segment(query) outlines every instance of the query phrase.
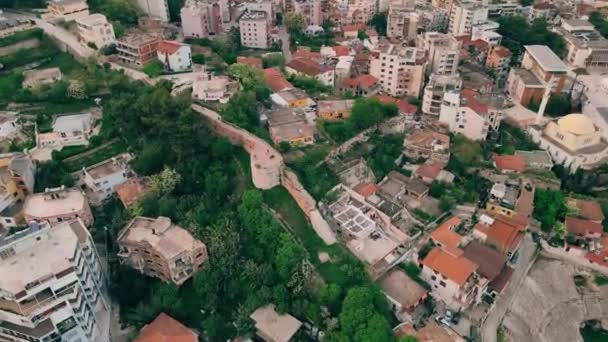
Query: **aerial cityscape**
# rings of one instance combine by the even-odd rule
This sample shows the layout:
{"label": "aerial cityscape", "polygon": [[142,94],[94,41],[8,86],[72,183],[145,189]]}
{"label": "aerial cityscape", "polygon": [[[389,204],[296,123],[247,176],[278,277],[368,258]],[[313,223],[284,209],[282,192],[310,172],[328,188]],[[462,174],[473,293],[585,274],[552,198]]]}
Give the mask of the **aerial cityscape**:
{"label": "aerial cityscape", "polygon": [[608,342],[608,0],[0,0],[0,342],[316,342]]}

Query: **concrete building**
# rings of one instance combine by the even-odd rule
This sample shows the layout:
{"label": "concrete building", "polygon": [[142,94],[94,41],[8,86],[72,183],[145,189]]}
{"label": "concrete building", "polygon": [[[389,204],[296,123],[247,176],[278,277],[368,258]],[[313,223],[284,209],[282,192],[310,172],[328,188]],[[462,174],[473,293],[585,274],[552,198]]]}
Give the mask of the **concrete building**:
{"label": "concrete building", "polygon": [[88,228],[93,222],[93,216],[88,201],[82,192],[77,189],[67,189],[63,187],[47,189],[42,193],[32,194],[26,198],[23,206],[25,221],[35,220],[40,221],[48,221],[51,225],[55,225],[61,222],[71,220],[77,218],[81,219]]}
{"label": "concrete building", "polygon": [[145,33],[133,32],[121,38],[116,42],[118,60],[125,64],[136,67],[141,67],[157,58],[157,50],[162,38],[158,37],[158,36]]}
{"label": "concrete building", "polygon": [[34,89],[38,88],[43,85],[51,84],[56,82],[62,80],[63,75],[58,67],[52,67],[54,68],[39,69],[27,70],[23,72],[23,78],[22,87],[28,89]]}
{"label": "concrete building", "polygon": [[422,101],[422,112],[427,115],[433,115],[437,116],[439,115],[444,96],[446,92],[459,91],[462,89],[462,80],[459,75],[441,75],[431,74],[429,80],[424,89]]}
{"label": "concrete building", "polygon": [[327,100],[323,101],[319,101],[317,104],[317,117],[326,120],[339,120],[348,118],[350,115],[352,107],[354,104],[354,100]]}
{"label": "concrete building", "polygon": [[13,35],[18,32],[24,31],[33,28],[34,22],[30,20],[17,19],[11,18],[4,18],[0,12],[0,39],[9,37]]}
{"label": "concrete building", "polygon": [[428,291],[414,280],[407,275],[404,271],[398,269],[394,269],[377,281],[389,301],[393,307],[393,311],[399,320],[407,320],[407,317],[412,317],[417,308],[422,305],[428,294]]}
{"label": "concrete building", "polygon": [[368,74],[364,74],[356,77],[346,79],[341,82],[341,85],[338,86],[338,91],[343,92],[350,91],[355,96],[362,96],[364,97],[373,96],[379,93],[380,91],[379,81],[373,76]]}
{"label": "concrete building", "polygon": [[456,133],[460,133],[472,140],[485,140],[489,132],[497,129],[503,117],[503,110],[506,105],[506,99],[498,95],[491,95],[479,94],[469,89],[465,89],[460,92],[449,92],[445,94],[440,111],[439,122],[446,125],[451,132]]}
{"label": "concrete building", "polygon": [[471,41],[475,41],[480,40],[486,42],[489,46],[493,46],[500,45],[502,39],[502,35],[496,32],[499,27],[499,23],[492,21],[487,21],[481,24],[473,26],[471,32]]}
{"label": "concrete building", "polygon": [[192,69],[191,49],[190,45],[177,42],[164,40],[159,43],[157,50],[157,58],[163,65],[166,71],[171,72],[184,72]]}
{"label": "concrete building", "polygon": [[254,322],[257,336],[268,342],[289,342],[298,331],[302,325],[300,321],[288,314],[280,314],[275,311],[275,306],[271,304],[257,309],[249,316]]}
{"label": "concrete building", "polygon": [[3,156],[0,160],[0,236],[8,229],[19,225],[25,223],[23,215],[23,202],[27,195],[33,192],[35,168],[35,165],[29,156],[22,153],[11,153]]}
{"label": "concrete building", "polygon": [[436,8],[427,3],[417,3],[415,8],[418,15],[418,31],[427,32],[444,32],[447,30],[449,22],[449,11],[445,9],[441,8]]}
{"label": "concrete building", "polygon": [[548,2],[541,2],[533,4],[530,8],[528,15],[528,22],[532,22],[536,19],[541,18],[545,18],[546,20],[550,20],[557,15],[558,11],[554,4]]}
{"label": "concrete building", "polygon": [[505,82],[509,72],[512,53],[508,48],[500,46],[491,46],[490,51],[487,58],[485,63],[486,67],[492,70],[495,74],[495,78],[497,83],[501,85]]}
{"label": "concrete building", "polygon": [[109,23],[104,15],[97,13],[76,20],[78,31],[78,36],[80,40],[87,44],[94,44],[96,48],[101,48],[107,45],[114,43],[116,39],[113,27],[113,24]]}
{"label": "concrete building", "polygon": [[83,222],[78,219],[68,222],[63,222],[51,228],[47,223],[32,222],[17,233],[0,237],[0,282],[0,341],[66,341],[70,342],[85,341],[100,342],[109,340],[109,304],[106,294],[105,279],[99,256],[94,243]]}
{"label": "concrete building", "polygon": [[239,21],[240,30],[241,44],[246,47],[262,49],[268,49],[270,46],[270,26],[267,18],[268,14],[266,12],[258,11],[250,11],[242,15]]}
{"label": "concrete building", "polygon": [[272,0],[247,0],[240,3],[240,8],[244,11],[259,11],[264,12],[267,14],[266,18],[271,28],[274,24],[276,16],[275,6]]}
{"label": "concrete building", "polygon": [[19,117],[17,112],[7,111],[0,111],[0,139],[11,140],[16,137],[20,130],[20,125],[18,121]]}
{"label": "concrete building", "polygon": [[79,177],[82,183],[82,187],[86,194],[91,200],[92,203],[98,204],[111,196],[114,192],[115,187],[127,181],[128,179],[136,176],[128,164],[133,158],[130,154],[125,153],[82,169],[82,173]]}
{"label": "concrete building", "polygon": [[446,34],[435,32],[428,32],[419,36],[419,42],[416,46],[423,47],[427,55],[427,74],[446,75],[452,75],[456,74],[458,70],[460,50],[463,43],[450,34]]}
{"label": "concrete building", "polygon": [[429,159],[447,163],[450,155],[450,139],[448,135],[442,134],[437,132],[426,130],[421,130],[407,136],[404,140],[404,148],[403,153],[406,157],[414,159]]}
{"label": "concrete building", "polygon": [[568,52],[566,60],[571,66],[584,68],[587,67],[608,67],[608,40],[598,33],[592,24],[585,20],[575,19],[569,20],[562,20],[562,26],[556,30],[562,35],[567,44]]}
{"label": "concrete building", "polygon": [[172,223],[170,219],[166,217],[151,218],[141,217],[135,217],[119,234],[117,240],[119,247],[118,255],[120,262],[126,264],[147,275],[178,285],[182,284],[201,268],[208,259],[207,249],[204,243],[196,239],[186,230]]}
{"label": "concrete building", "polygon": [[306,112],[300,108],[287,108],[278,108],[271,110],[268,114],[268,128],[271,138],[275,144],[279,144],[282,142],[287,142],[292,145],[297,146],[309,145],[314,143],[314,127],[307,118]]}
{"label": "concrete building", "polygon": [[353,24],[367,24],[371,19],[378,11],[378,5],[376,1],[372,0],[352,0],[347,3],[346,18],[346,23]]}
{"label": "concrete building", "polygon": [[410,0],[391,0],[387,17],[387,37],[392,38],[402,39],[410,41],[416,39],[419,18],[415,6],[415,2]]}
{"label": "concrete building", "polygon": [[87,2],[84,0],[53,0],[48,2],[47,9],[47,14],[50,18],[55,19],[63,19],[67,21],[71,21],[81,17],[89,16],[89,8]]}
{"label": "concrete building", "polygon": [[379,57],[370,61],[370,74],[380,81],[380,86],[384,92],[391,96],[398,97],[406,96],[419,97],[424,81],[425,59],[423,50],[412,47],[400,45],[389,44],[379,47]]}
{"label": "concrete building", "polygon": [[449,27],[448,32],[452,33],[452,35],[456,37],[470,35],[474,26],[482,24],[486,22],[488,18],[488,8],[477,2],[470,0],[458,0],[453,2],[450,13]]}
{"label": "concrete building", "polygon": [[488,16],[493,18],[497,17],[506,16],[510,16],[518,14],[518,10],[520,6],[519,1],[515,0],[482,0],[481,2],[483,5],[488,7]]}
{"label": "concrete building", "polygon": [[334,87],[335,79],[335,69],[325,64],[321,64],[311,60],[302,58],[293,58],[285,67],[286,72],[290,74],[294,74],[300,76],[315,78],[325,85],[327,86]]}
{"label": "concrete building", "polygon": [[53,133],[57,135],[59,144],[57,146],[67,146],[86,145],[89,143],[89,139],[93,134],[94,125],[96,120],[91,113],[81,113],[83,114],[62,115],[54,117],[52,125],[53,129]]}
{"label": "concrete building", "polygon": [[512,68],[507,79],[507,90],[510,96],[522,105],[526,106],[532,101],[540,103],[547,86],[551,86],[551,92],[556,93],[562,92],[567,78],[568,68],[557,55],[545,45],[530,45],[525,47],[526,51],[523,57],[520,69]]}
{"label": "concrete building", "polygon": [[218,101],[221,103],[227,103],[231,96],[240,90],[240,85],[238,81],[234,80],[227,76],[215,76],[210,73],[206,73],[196,79],[193,84],[192,98],[197,100],[206,101]]}
{"label": "concrete building", "polygon": [[167,0],[137,0],[137,3],[140,9],[150,17],[158,18],[164,22],[169,22],[170,20],[168,2]]}
{"label": "concrete building", "polygon": [[183,35],[187,38],[206,38],[222,33],[222,6],[223,1],[213,2],[193,0],[188,0],[181,9],[180,13]]}
{"label": "concrete building", "polygon": [[551,155],[555,164],[560,164],[574,172],[579,168],[587,170],[595,168],[608,161],[608,143],[603,135],[601,130],[596,126],[590,118],[582,114],[570,114],[558,119],[550,121],[545,126],[537,125],[533,125],[527,129],[533,140],[539,144],[541,148],[546,149]]}
{"label": "concrete building", "polygon": [[291,3],[291,7],[294,12],[301,13],[303,14],[306,21],[306,26],[321,26],[323,22],[322,0],[287,0]]}

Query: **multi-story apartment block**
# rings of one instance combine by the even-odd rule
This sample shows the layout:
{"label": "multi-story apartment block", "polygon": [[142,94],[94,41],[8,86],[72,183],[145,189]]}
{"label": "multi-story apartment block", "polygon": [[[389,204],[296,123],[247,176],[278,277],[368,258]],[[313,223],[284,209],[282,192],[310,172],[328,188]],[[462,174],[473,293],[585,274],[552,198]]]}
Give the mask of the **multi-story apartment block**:
{"label": "multi-story apartment block", "polygon": [[78,18],[83,17],[89,15],[89,8],[87,2],[84,0],[55,0],[53,1],[48,1],[47,10],[47,15],[52,18],[59,19],[63,19],[67,21],[74,20]]}
{"label": "multi-story apartment block", "polygon": [[417,14],[414,1],[408,0],[391,0],[387,20],[387,37],[392,38],[411,40],[416,39],[419,17]]}
{"label": "multi-story apartment block", "polygon": [[439,116],[441,106],[445,93],[453,91],[460,91],[462,88],[462,80],[459,75],[441,75],[431,74],[429,80],[424,89],[422,107],[422,112],[427,115],[432,115]]}
{"label": "multi-story apartment block", "polygon": [[379,47],[379,57],[370,62],[370,74],[378,79],[382,90],[388,94],[395,97],[409,96],[418,97],[421,91],[424,81],[425,59],[423,50],[411,47],[401,45],[388,44]]}
{"label": "multi-story apartment block", "polygon": [[568,68],[558,56],[548,47],[544,45],[528,45],[524,54],[520,68],[512,68],[507,79],[507,89],[510,96],[523,105],[526,106],[532,101],[540,103],[547,86],[551,86],[552,93],[558,93],[563,90],[567,77]]}
{"label": "multi-story apartment block", "polygon": [[8,18],[2,17],[0,13],[0,39],[8,37],[13,35],[18,32],[22,31],[27,30],[33,27],[34,23],[32,20],[28,20]]}
{"label": "multi-story apartment block", "polygon": [[25,221],[35,220],[40,221],[47,221],[52,225],[78,218],[82,220],[87,227],[93,223],[93,216],[88,201],[82,192],[77,189],[66,189],[62,187],[47,189],[42,193],[38,193],[30,195],[26,198],[23,207]]}
{"label": "multi-story apartment block", "polygon": [[474,26],[482,24],[486,22],[488,18],[488,8],[477,2],[470,0],[460,0],[453,3],[451,8],[450,15],[449,27],[448,31],[456,37],[470,35]]}
{"label": "multi-story apartment block", "polygon": [[530,8],[528,15],[528,21],[532,22],[536,19],[540,18],[544,18],[547,20],[549,20],[556,16],[558,12],[558,10],[555,5],[547,1],[548,2],[541,2],[533,4]]}
{"label": "multi-story apartment block", "polygon": [[432,73],[438,75],[452,75],[456,74],[458,70],[460,50],[463,43],[450,34],[446,34],[435,32],[428,32],[419,36],[418,46],[423,48],[427,54],[427,73]]}
{"label": "multi-story apartment block", "polygon": [[28,155],[21,153],[11,153],[0,157],[0,236],[2,231],[15,226],[24,222],[23,213],[23,202],[27,194],[33,193],[35,166],[32,160]]}
{"label": "multi-story apartment block", "polygon": [[431,5],[435,8],[443,9],[449,12],[451,10],[454,0],[432,0],[431,3]]}
{"label": "multi-story apartment block", "polygon": [[439,122],[446,125],[451,132],[462,134],[472,140],[485,140],[489,132],[497,129],[503,117],[503,110],[506,104],[505,98],[498,95],[485,95],[479,94],[469,89],[465,89],[460,92],[447,92],[444,96],[440,111]]}
{"label": "multi-story apartment block", "polygon": [[604,38],[599,32],[595,30],[594,26],[586,20],[574,19],[570,20],[562,20],[562,24],[558,31],[562,36],[566,42],[568,49],[568,54],[566,59],[569,64],[576,67],[608,67],[608,39]]}
{"label": "multi-story apartment block", "polygon": [[168,0],[137,0],[137,3],[140,9],[150,17],[158,18],[164,22],[169,22],[170,20],[168,4]]}
{"label": "multi-story apartment block", "polygon": [[196,239],[186,230],[172,223],[170,219],[166,217],[151,218],[141,217],[135,217],[119,234],[117,240],[120,249],[118,255],[121,262],[126,264],[149,276],[158,278],[164,281],[180,285],[190,278],[208,259],[207,249],[204,243]]}
{"label": "multi-story apartment block", "polygon": [[321,26],[323,22],[323,18],[322,5],[321,0],[291,0],[293,11],[303,14],[306,20],[306,24],[309,25]]}
{"label": "multi-story apartment block", "polygon": [[188,0],[180,11],[181,20],[184,37],[189,38],[204,38],[216,35],[222,32],[222,1],[216,2],[199,1],[195,0]]}
{"label": "multi-story apartment block", "polygon": [[518,9],[520,5],[519,1],[515,0],[482,0],[481,3],[488,8],[488,16],[493,18],[503,16],[511,16],[517,14]]}
{"label": "multi-story apartment block", "polygon": [[101,48],[107,45],[114,43],[116,39],[113,26],[106,18],[103,14],[96,13],[76,20],[78,29],[78,36],[80,40],[88,44],[94,44],[97,48]]}
{"label": "multi-story apartment block", "polygon": [[241,8],[245,11],[259,11],[267,13],[267,19],[270,25],[272,26],[275,20],[276,16],[274,4],[271,0],[248,0],[240,3]]}
{"label": "multi-story apartment block", "polygon": [[135,32],[121,38],[117,42],[117,58],[123,63],[138,67],[141,67],[157,58],[157,50],[161,41],[160,37],[151,34]]}
{"label": "multi-story apartment block", "polygon": [[418,15],[418,30],[424,32],[444,32],[447,30],[449,21],[449,11],[441,8],[436,8],[431,6],[427,4],[416,4],[416,12]]}
{"label": "multi-story apartment block", "polygon": [[167,41],[165,40],[160,43],[157,50],[157,56],[167,71],[172,72],[184,72],[192,69],[191,47],[187,44],[180,43],[176,41]]}
{"label": "multi-story apartment block", "polygon": [[503,85],[506,78],[510,69],[510,65],[512,53],[508,48],[500,46],[491,46],[485,65],[494,72],[496,80],[498,84]]}
{"label": "multi-story apartment block", "polygon": [[114,192],[115,187],[125,182],[130,178],[135,176],[128,163],[134,158],[128,153],[122,154],[83,169],[80,178],[85,188],[85,192],[92,202],[99,203],[111,196]]}
{"label": "multi-story apartment block", "polygon": [[499,29],[499,23],[492,21],[486,21],[485,23],[477,25],[472,28],[471,36],[470,40],[473,41],[480,40],[486,42],[489,46],[495,45],[499,45],[502,40],[502,35],[501,35],[495,31]]}
{"label": "multi-story apartment block", "polygon": [[0,340],[24,342],[63,341],[69,342],[86,341],[100,342],[109,340],[109,304],[105,294],[105,279],[99,256],[89,233],[81,220],[77,219],[69,222],[63,222],[52,228],[46,223],[33,222],[19,231],[0,238],[0,316]]}
{"label": "multi-story apartment block", "polygon": [[258,11],[251,11],[243,14],[239,20],[241,44],[246,47],[262,49],[267,49],[270,45],[270,26],[267,18],[268,14],[266,12]]}

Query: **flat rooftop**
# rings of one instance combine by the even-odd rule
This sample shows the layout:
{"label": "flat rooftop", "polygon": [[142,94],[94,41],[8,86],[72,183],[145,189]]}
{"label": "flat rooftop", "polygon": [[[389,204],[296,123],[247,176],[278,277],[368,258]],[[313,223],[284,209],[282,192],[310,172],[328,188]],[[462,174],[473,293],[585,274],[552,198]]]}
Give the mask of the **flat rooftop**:
{"label": "flat rooftop", "polygon": [[568,68],[564,62],[546,45],[528,45],[524,46],[526,50],[546,71],[557,72],[567,72]]}
{"label": "flat rooftop", "polygon": [[116,156],[112,158],[106,160],[102,162],[86,168],[86,172],[94,179],[98,179],[117,173],[127,172],[129,168],[127,163],[132,159],[128,153],[124,153]]}
{"label": "flat rooftop", "polygon": [[265,20],[267,15],[266,12],[262,11],[247,11],[241,16],[240,20]]}
{"label": "flat rooftop", "polygon": [[274,305],[266,305],[268,306],[261,307],[255,310],[249,317],[255,322],[256,329],[266,336],[270,337],[274,342],[289,342],[303,324],[300,321],[288,314],[280,314],[276,312]]}
{"label": "flat rooftop", "polygon": [[52,191],[48,192],[32,194],[25,199],[24,206],[24,215],[41,218],[70,215],[80,212],[88,204],[86,199],[79,189],[67,189],[65,190]]}
{"label": "flat rooftop", "polygon": [[528,70],[521,68],[514,68],[512,69],[515,74],[520,77],[527,87],[541,88],[545,87],[543,85],[533,73]]}

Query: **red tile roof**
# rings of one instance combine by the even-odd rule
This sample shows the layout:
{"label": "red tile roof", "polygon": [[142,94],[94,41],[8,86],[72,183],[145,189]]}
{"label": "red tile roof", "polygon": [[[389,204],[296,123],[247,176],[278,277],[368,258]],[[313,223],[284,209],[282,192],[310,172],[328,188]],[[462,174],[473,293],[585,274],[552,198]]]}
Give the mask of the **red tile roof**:
{"label": "red tile roof", "polygon": [[155,320],[142,328],[138,336],[134,340],[134,342],[198,342],[198,335],[179,322],[164,313],[160,313]]}
{"label": "red tile roof", "polygon": [[173,54],[179,50],[179,48],[185,45],[175,41],[170,41],[164,40],[159,43],[158,47],[158,51],[164,54],[172,55]]}
{"label": "red tile roof", "polygon": [[148,193],[153,190],[153,185],[149,178],[143,177],[145,178],[132,178],[121,184],[115,186],[114,188],[116,192],[118,197],[125,207],[128,208],[132,206],[137,200]]}
{"label": "red tile roof", "polygon": [[601,235],[603,232],[603,228],[602,224],[595,222],[587,220],[577,218],[573,217],[566,217],[565,222],[566,228],[569,233],[580,236],[584,236],[593,234],[597,234]]}
{"label": "red tile roof", "polygon": [[377,189],[377,186],[373,183],[361,183],[356,186],[355,185],[354,191],[355,191],[361,195],[366,198],[376,193]]}
{"label": "red tile roof", "polygon": [[439,161],[431,160],[429,159],[417,168],[415,172],[419,177],[426,178],[433,180],[437,178],[440,172],[446,167],[446,163]]}
{"label": "red tile roof", "polygon": [[455,216],[456,217],[452,217],[438,226],[435,230],[430,233],[431,238],[439,244],[449,253],[456,256],[463,254],[461,250],[459,250],[459,246],[462,241],[464,237],[453,230],[462,223],[461,219]]}
{"label": "red tile roof", "polygon": [[264,68],[265,83],[274,93],[279,92],[285,90],[294,89],[293,85],[286,79],[278,68],[269,68],[265,69]]}
{"label": "red tile roof", "polygon": [[488,113],[488,105],[484,104],[477,99],[478,94],[474,91],[470,89],[464,89],[461,93],[461,99],[465,100],[462,105],[471,109],[477,113],[482,115]]}
{"label": "red tile roof", "polygon": [[508,48],[500,46],[498,46],[493,49],[492,53],[497,55],[502,58],[510,57],[512,54],[510,50]]}
{"label": "red tile roof", "polygon": [[339,45],[337,46],[332,47],[336,54],[336,57],[347,56],[349,56],[350,52],[350,49],[346,46]]}
{"label": "red tile roof", "polygon": [[464,285],[469,278],[476,270],[479,267],[474,263],[462,256],[454,256],[435,246],[422,261],[422,264],[440,273],[460,286]]}
{"label": "red tile roof", "polygon": [[589,200],[576,199],[576,206],[579,212],[578,213],[579,215],[588,220],[600,222],[604,220],[604,216],[603,211],[599,202],[595,201]]}
{"label": "red tile roof", "polygon": [[514,251],[519,244],[523,237],[523,231],[525,226],[518,225],[508,220],[497,217],[494,222],[487,231],[487,242],[495,246],[500,251],[505,254]]}
{"label": "red tile roof", "polygon": [[250,65],[255,67],[262,68],[263,68],[263,60],[259,58],[255,57],[247,56],[237,56],[237,63]]}
{"label": "red tile roof", "polygon": [[309,59],[299,58],[293,58],[287,65],[288,67],[297,71],[305,74],[311,77],[317,76],[324,71],[322,67],[316,62]]}
{"label": "red tile roof", "polygon": [[377,95],[372,98],[378,99],[381,102],[387,104],[394,104],[398,107],[400,112],[406,114],[412,115],[416,113],[417,109],[417,107],[401,99],[396,99],[390,96],[386,95]]}
{"label": "red tile roof", "polygon": [[495,166],[498,170],[506,170],[520,172],[525,172],[526,166],[525,159],[520,155],[494,155],[493,158]]}
{"label": "red tile roof", "polygon": [[353,78],[345,79],[342,84],[345,86],[354,87],[364,87],[368,88],[373,86],[377,84],[378,83],[378,79],[373,76],[368,74],[364,74]]}
{"label": "red tile roof", "polygon": [[300,47],[294,52],[292,57],[295,59],[296,58],[307,59],[312,60],[318,63],[319,62],[323,59],[322,55],[318,52],[313,52],[308,48]]}

